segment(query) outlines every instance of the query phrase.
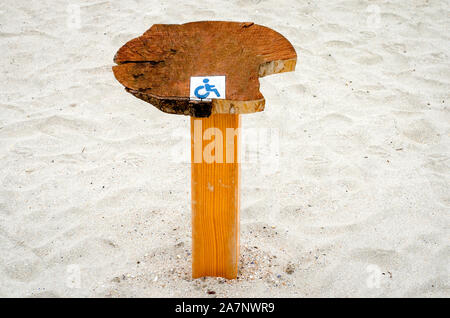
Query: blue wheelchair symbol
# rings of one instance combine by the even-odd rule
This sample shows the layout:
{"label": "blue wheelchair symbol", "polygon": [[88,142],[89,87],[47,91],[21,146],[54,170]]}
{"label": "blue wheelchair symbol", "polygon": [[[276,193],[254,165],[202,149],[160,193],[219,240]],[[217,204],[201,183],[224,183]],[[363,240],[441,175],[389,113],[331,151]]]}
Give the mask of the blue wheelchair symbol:
{"label": "blue wheelchair symbol", "polygon": [[[200,99],[203,99],[208,97],[210,93],[210,92],[214,92],[218,98],[220,95],[218,91],[215,87],[215,85],[212,85],[208,84],[209,80],[210,79],[203,79],[203,83],[206,85],[201,85],[196,88],[194,92],[195,96]],[[203,94],[199,93],[201,89],[205,89],[205,93]]]}

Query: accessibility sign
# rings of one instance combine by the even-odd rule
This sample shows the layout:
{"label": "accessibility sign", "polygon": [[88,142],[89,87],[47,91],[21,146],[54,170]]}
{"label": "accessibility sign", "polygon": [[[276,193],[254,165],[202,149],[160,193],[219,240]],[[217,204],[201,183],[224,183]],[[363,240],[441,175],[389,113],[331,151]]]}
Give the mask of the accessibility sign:
{"label": "accessibility sign", "polygon": [[190,100],[202,100],[221,99],[225,99],[225,82],[226,84],[225,76],[193,76],[190,80]]}

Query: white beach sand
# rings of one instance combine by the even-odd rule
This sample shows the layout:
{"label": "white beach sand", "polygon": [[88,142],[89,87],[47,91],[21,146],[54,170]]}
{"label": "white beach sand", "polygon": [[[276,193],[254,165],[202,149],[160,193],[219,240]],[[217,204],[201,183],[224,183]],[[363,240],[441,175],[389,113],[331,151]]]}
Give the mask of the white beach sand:
{"label": "white beach sand", "polygon": [[[109,297],[255,297],[450,296],[449,271],[450,141],[449,1],[298,1],[276,0],[207,1],[79,1],[81,15],[77,19],[77,1],[33,1],[17,0],[0,2],[1,91],[0,98],[0,296]],[[112,75],[113,57],[118,48],[156,23],[181,23],[201,20],[253,21],[279,31],[295,46],[299,57],[296,72],[270,76],[260,80],[267,109],[261,113],[243,116],[243,127],[275,131],[279,154],[268,161],[258,160],[242,165],[241,246],[240,277],[233,281],[212,278],[192,280],[190,265],[190,165],[177,157],[183,143],[180,135],[189,133],[189,117],[166,114],[126,93]],[[270,155],[262,149],[259,158]]]}

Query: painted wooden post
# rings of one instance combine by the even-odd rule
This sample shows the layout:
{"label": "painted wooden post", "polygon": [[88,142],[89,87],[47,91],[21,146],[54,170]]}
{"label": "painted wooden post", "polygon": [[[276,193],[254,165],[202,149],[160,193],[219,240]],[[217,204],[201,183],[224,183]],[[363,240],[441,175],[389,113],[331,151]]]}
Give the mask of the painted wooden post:
{"label": "painted wooden post", "polygon": [[192,274],[194,278],[205,276],[219,276],[232,279],[236,277],[239,255],[239,185],[240,167],[239,160],[240,114],[214,114],[209,117],[199,119],[191,116],[191,137],[192,187]]}
{"label": "painted wooden post", "polygon": [[126,91],[167,113],[191,115],[192,205],[192,274],[194,278],[205,276],[219,276],[232,279],[237,277],[239,256],[239,192],[240,176],[239,166],[240,114],[264,111],[265,101],[259,90],[259,77],[294,70],[297,58],[294,48],[282,35],[269,28],[251,23],[204,21],[177,25],[154,25],[140,37],[131,40],[119,49],[114,58],[116,65],[112,68],[116,79],[125,87]]}

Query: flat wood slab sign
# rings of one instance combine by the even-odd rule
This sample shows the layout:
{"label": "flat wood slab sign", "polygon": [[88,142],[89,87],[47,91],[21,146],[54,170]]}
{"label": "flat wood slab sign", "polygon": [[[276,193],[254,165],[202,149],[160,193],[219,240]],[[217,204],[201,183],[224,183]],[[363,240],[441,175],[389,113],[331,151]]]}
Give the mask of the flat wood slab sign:
{"label": "flat wood slab sign", "polygon": [[[195,117],[208,117],[212,114],[228,113],[233,114],[251,113],[264,110],[265,100],[259,89],[259,77],[294,70],[297,58],[294,48],[286,38],[272,29],[252,23],[206,21],[181,24],[155,24],[141,36],[133,39],[120,48],[114,58],[116,64],[113,68],[114,75],[129,93],[155,106],[162,111],[168,113],[189,115]],[[225,76],[226,81],[225,92],[226,99],[192,99],[190,88],[191,78],[196,76]]]}

